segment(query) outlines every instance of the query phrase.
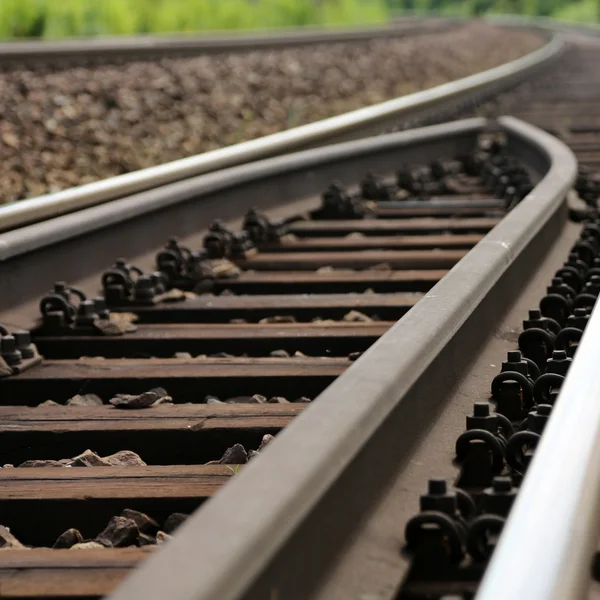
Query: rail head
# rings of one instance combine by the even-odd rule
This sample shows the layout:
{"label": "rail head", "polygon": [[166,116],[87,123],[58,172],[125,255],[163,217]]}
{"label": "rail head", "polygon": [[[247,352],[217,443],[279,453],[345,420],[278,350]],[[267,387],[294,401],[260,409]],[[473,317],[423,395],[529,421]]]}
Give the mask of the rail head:
{"label": "rail head", "polygon": [[[150,600],[169,597],[174,600],[234,600],[262,597],[251,592],[256,580],[266,581],[277,594],[277,583],[287,571],[295,582],[296,597],[302,597],[298,553],[308,557],[317,551],[302,534],[309,526],[316,528],[323,544],[323,527],[327,528],[327,515],[352,501],[347,495],[346,484],[354,461],[366,452],[377,433],[380,437],[389,414],[400,409],[419,381],[427,377],[427,370],[494,286],[559,211],[578,171],[575,158],[567,147],[544,132],[510,117],[498,120],[514,148],[544,163],[547,171],[532,193],[439,282],[420,302],[319,396],[318,400],[283,431],[256,462],[250,464],[220,494],[189,519],[172,542],[135,572],[110,598],[114,600]],[[403,434],[410,438],[409,424],[404,425],[405,431],[387,431],[397,445]],[[291,545],[296,552],[287,554],[287,563],[277,554]]]}
{"label": "rail head", "polygon": [[533,69],[556,57],[562,48],[561,38],[554,36],[546,45],[524,57],[486,71],[432,88],[320,121],[235,145],[58,192],[0,206],[0,231],[5,231],[89,207],[194,176],[298,150],[367,136],[397,127],[400,122],[413,125],[420,123],[423,116],[470,99],[478,99],[499,89],[517,82]]}

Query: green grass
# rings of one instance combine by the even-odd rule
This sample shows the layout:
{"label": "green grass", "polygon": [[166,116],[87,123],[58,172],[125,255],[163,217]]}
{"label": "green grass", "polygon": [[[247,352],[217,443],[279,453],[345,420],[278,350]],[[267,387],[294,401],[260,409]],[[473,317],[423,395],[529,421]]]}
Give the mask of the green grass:
{"label": "green grass", "polygon": [[600,20],[600,0],[456,0],[387,0],[392,16],[400,16],[413,13],[461,16],[496,15],[509,14],[531,16],[540,16],[579,22],[596,23]]}
{"label": "green grass", "polygon": [[51,39],[80,36],[123,34],[259,29],[313,25],[339,26],[343,25],[375,24],[388,20],[388,10],[385,0],[0,0],[0,38],[42,37]]}
{"label": "green grass", "polygon": [[563,0],[0,0],[0,39],[35,37],[49,39],[84,36],[182,32],[268,29],[314,25],[332,26],[377,24],[387,21],[391,14],[426,13],[465,16],[491,13],[506,13],[549,16],[574,21],[597,22],[597,0],[578,0],[567,2]]}
{"label": "green grass", "polygon": [[592,23],[596,22],[598,18],[598,4],[597,0],[580,0],[580,1],[569,4],[562,7],[554,12],[553,16],[559,19],[562,19],[570,21],[580,21]]}

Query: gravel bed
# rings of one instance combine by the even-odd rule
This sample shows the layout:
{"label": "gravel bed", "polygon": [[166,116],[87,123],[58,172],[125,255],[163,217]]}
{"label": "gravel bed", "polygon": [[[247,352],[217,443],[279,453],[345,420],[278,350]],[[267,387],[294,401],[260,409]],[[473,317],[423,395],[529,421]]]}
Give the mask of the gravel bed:
{"label": "gravel bed", "polygon": [[[120,410],[138,410],[173,404],[173,399],[164,388],[159,387],[140,394],[117,394],[107,401],[92,393],[74,395],[62,404],[53,400],[47,400],[37,405],[43,407],[67,406],[74,407],[94,407],[108,405]],[[203,401],[198,397],[198,403],[215,404],[280,404],[292,402],[299,403],[309,403],[313,400],[304,396],[289,399],[279,396],[269,397],[256,393],[249,395],[224,398],[219,398],[211,394],[204,396]],[[358,353],[354,353],[349,356],[350,360],[355,360]],[[97,360],[105,360],[105,357],[96,357]],[[189,358],[189,356],[179,356],[178,358]],[[281,350],[275,352],[286,352]]]}
{"label": "gravel bed", "polygon": [[[104,529],[91,539],[86,539],[78,529],[72,528],[62,533],[53,545],[53,549],[92,550],[111,548],[140,547],[148,548],[162,545],[172,539],[172,535],[179,526],[186,520],[189,515],[182,513],[172,513],[164,522],[162,526],[156,520],[142,512],[130,509],[124,509],[119,516],[111,517]],[[0,550],[26,550],[37,546],[24,544],[12,534],[10,528],[0,525]]]}
{"label": "gravel bed", "polygon": [[505,31],[476,21],[453,31],[392,40],[330,44],[284,50],[163,60],[156,62],[133,61],[120,65],[67,68],[44,68],[0,73],[0,203],[27,198],[166,162],[272,133],[436,85],[492,67],[535,50],[544,43],[535,32]]}
{"label": "gravel bed", "polygon": [[[17,465],[6,463],[0,469],[25,468],[70,468],[93,467],[143,467],[148,466],[138,454],[130,450],[122,450],[108,456],[103,457],[88,448],[82,453],[74,457],[59,459],[29,459]],[[237,443],[227,449],[219,459],[208,461],[205,465],[215,465],[244,464],[256,456],[271,442],[276,438],[270,434],[264,434],[257,449],[246,449],[242,444]]]}

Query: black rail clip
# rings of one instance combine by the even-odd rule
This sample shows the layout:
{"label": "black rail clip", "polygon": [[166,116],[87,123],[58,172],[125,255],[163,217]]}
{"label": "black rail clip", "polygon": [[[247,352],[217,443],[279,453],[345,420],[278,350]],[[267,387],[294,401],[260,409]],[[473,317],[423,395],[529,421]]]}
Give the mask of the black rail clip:
{"label": "black rail clip", "polygon": [[40,302],[41,324],[32,332],[34,338],[50,336],[99,335],[122,335],[127,329],[111,320],[111,315],[103,295],[90,300],[81,290],[67,285],[63,282],[54,283],[53,291],[43,297]]}
{"label": "black rail clip", "polygon": [[224,225],[222,221],[217,219],[209,227],[209,232],[205,235],[203,244],[209,259],[228,259],[233,260],[247,257],[251,253],[255,252],[256,249],[247,231],[236,234]]}
{"label": "black rail clip", "polygon": [[251,208],[246,214],[243,221],[242,228],[251,242],[258,247],[267,244],[277,244],[286,233],[286,226],[284,222],[271,221],[267,216],[256,208]]}
{"label": "black rail clip", "polygon": [[420,513],[412,517],[407,523],[405,530],[406,549],[413,554],[416,560],[423,560],[429,563],[434,562],[445,564],[457,564],[464,558],[467,532],[467,522],[475,516],[476,512],[475,503],[469,494],[457,488],[451,491],[447,489],[446,480],[430,480],[428,484],[428,492],[420,497]]}
{"label": "black rail clip", "polygon": [[501,372],[492,379],[491,388],[492,399],[496,402],[496,413],[503,415],[510,421],[519,421],[524,417],[534,404],[534,397],[533,393],[535,380],[540,376],[540,371],[536,363],[525,357],[518,351],[508,351],[507,360],[502,363]]}
{"label": "black rail clip", "polygon": [[162,301],[167,294],[167,278],[162,272],[145,273],[138,267],[129,264],[123,259],[118,259],[112,267],[102,274],[102,286],[107,305],[110,309],[140,305],[152,305]]}
{"label": "black rail clip", "polygon": [[491,413],[489,403],[475,403],[472,416],[467,416],[466,421],[467,430],[458,437],[456,444],[456,461],[461,465],[459,485],[461,488],[484,487],[490,485],[494,476],[502,472],[504,465],[504,457],[507,440],[513,433],[513,427],[508,418],[499,413]]}
{"label": "black rail clip", "polygon": [[322,200],[321,207],[311,213],[312,219],[334,219],[347,220],[362,219],[368,216],[371,211],[367,203],[362,201],[360,197],[354,197],[348,194],[339,182],[333,182],[322,195]]}

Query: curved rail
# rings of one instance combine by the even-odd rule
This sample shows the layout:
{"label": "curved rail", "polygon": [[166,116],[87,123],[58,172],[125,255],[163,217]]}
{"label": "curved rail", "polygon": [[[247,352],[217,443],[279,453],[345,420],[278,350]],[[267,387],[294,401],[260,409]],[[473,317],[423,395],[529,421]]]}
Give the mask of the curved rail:
{"label": "curved rail", "polygon": [[[401,164],[412,161],[427,162],[435,157],[471,152],[485,122],[480,118],[399,133],[392,135],[296,153],[292,156],[278,157],[188,179],[8,232],[0,235],[0,280],[3,286],[0,296],[0,309],[20,305],[28,298],[39,298],[54,283],[56,272],[64,279],[74,281],[83,275],[88,276],[96,270],[101,274],[117,255],[133,257],[155,250],[157,241],[167,235],[183,237],[193,234],[216,218],[236,218],[248,209],[249,198],[260,211],[319,195],[334,179],[353,182],[357,172],[386,170],[392,172]],[[73,259],[82,255],[87,256],[85,261]]]}
{"label": "curved rail", "polygon": [[[455,364],[439,363],[441,354],[460,356],[459,332],[494,291],[504,288],[502,277],[513,267],[518,269],[532,241],[553,235],[548,229],[557,216],[564,220],[564,199],[577,174],[576,159],[563,143],[535,128],[509,117],[498,120],[516,154],[523,155],[543,177],[531,194],[451,270],[413,309],[321,394],[317,402],[288,426],[258,461],[247,466],[219,495],[189,519],[169,546],[151,558],[111,596],[111,600],[163,599],[227,600],[268,597],[268,589],[274,597],[306,598],[308,573],[326,551],[329,559],[343,536],[331,523],[334,514],[362,502],[374,502],[378,491],[370,487],[365,501],[364,481],[356,476],[357,465],[379,474],[386,469],[380,448],[402,448],[402,463],[409,460],[412,445],[418,437],[416,413],[423,412],[424,387],[431,391],[435,381],[450,377]],[[371,145],[386,145],[386,136],[370,140]],[[479,120],[463,126],[478,129],[486,122]],[[342,524],[346,532],[356,521],[352,519]],[[307,557],[299,568],[298,556]]]}
{"label": "curved rail", "polygon": [[433,17],[407,17],[394,20],[392,25],[354,28],[335,28],[317,27],[293,28],[274,31],[245,32],[237,33],[218,32],[214,34],[203,32],[176,34],[127,36],[110,36],[85,39],[70,39],[58,41],[43,41],[27,40],[0,42],[0,64],[5,65],[41,62],[45,63],[70,62],[91,59],[137,58],[145,59],[157,56],[165,57],[252,51],[293,47],[323,43],[361,41],[419,34],[432,30],[452,27],[463,23],[465,19]]}
{"label": "curved rail", "polygon": [[397,126],[399,122],[409,125],[420,124],[426,115],[469,101],[479,100],[517,82],[531,71],[557,55],[563,46],[560,38],[553,38],[547,45],[529,55],[484,72],[419,92],[282,132],[217,150],[43,196],[6,205],[0,207],[0,232],[92,206],[197,175],[306,148],[372,135]]}
{"label": "curved rail", "polygon": [[[318,168],[338,161],[349,160],[404,146],[418,150],[419,146],[432,142],[440,146],[446,138],[455,144],[465,131],[481,130],[483,121],[478,118],[446,124],[442,127],[435,126],[385,137],[380,140],[368,139],[349,144],[344,144],[295,153],[291,155],[239,166],[220,172],[207,174],[137,194],[115,201],[0,234],[0,264],[20,255],[121,223],[126,220],[184,203],[192,199],[201,201],[201,197],[223,188],[250,184],[261,179],[280,176],[291,171],[303,173],[310,169],[314,172]],[[244,204],[239,210],[243,211],[248,207]],[[448,147],[447,155],[452,153],[452,148]]]}

